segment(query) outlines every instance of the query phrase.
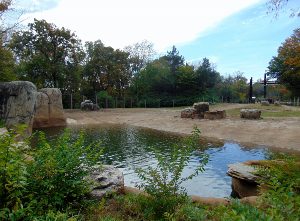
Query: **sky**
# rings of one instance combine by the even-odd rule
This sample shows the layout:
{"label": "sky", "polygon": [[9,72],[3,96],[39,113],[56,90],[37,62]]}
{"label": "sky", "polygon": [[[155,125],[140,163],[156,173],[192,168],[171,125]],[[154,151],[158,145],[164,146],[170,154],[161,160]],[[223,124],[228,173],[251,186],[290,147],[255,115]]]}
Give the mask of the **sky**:
{"label": "sky", "polygon": [[[83,42],[100,40],[107,46],[121,49],[128,45],[145,40],[152,42],[159,55],[165,54],[174,44],[187,62],[196,64],[205,57],[215,64],[217,71],[226,76],[237,71],[243,72],[248,79],[253,76],[254,80],[262,78],[272,56],[276,56],[278,48],[284,40],[292,34],[294,29],[299,28],[300,17],[289,18],[289,10],[282,11],[279,17],[275,19],[273,15],[267,14],[267,8],[265,0],[135,0],[86,0],[82,1],[76,0],[15,0],[15,7],[25,11],[22,20],[26,23],[32,22],[34,18],[43,19],[54,24],[59,27],[65,27],[76,33]],[[299,7],[298,0],[290,0],[287,8]]]}

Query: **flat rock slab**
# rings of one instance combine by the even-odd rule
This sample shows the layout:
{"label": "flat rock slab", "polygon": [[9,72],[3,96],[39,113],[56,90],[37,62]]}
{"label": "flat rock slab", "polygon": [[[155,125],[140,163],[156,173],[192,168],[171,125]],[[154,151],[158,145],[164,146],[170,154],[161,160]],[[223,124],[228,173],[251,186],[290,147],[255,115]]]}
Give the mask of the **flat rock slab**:
{"label": "flat rock slab", "polygon": [[255,184],[259,176],[254,175],[256,171],[256,169],[252,166],[247,165],[243,163],[237,163],[233,164],[229,164],[228,167],[229,168],[227,172],[228,175],[235,178],[244,180],[250,182],[254,182]]}

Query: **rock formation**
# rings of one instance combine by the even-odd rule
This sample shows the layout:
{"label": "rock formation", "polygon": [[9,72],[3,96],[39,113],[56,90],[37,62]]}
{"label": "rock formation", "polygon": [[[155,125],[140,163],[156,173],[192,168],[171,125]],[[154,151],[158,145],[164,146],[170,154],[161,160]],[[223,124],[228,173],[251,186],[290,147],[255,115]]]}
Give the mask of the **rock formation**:
{"label": "rock formation", "polygon": [[246,164],[246,162],[244,163],[237,163],[228,165],[229,169],[228,168],[227,174],[232,177],[232,186],[233,194],[238,196],[240,198],[252,196],[257,196],[258,194],[258,185],[257,181],[259,177],[255,175],[255,168],[251,166]]}
{"label": "rock formation", "polygon": [[31,135],[33,122],[35,107],[36,99],[36,94],[37,92],[36,87],[33,83],[26,81],[15,81],[11,82],[0,83],[0,118],[4,120],[7,128],[14,128],[21,124],[27,125],[27,129],[24,132],[23,136],[27,136]]}
{"label": "rock formation", "polygon": [[240,116],[241,118],[250,119],[260,119],[261,113],[261,111],[256,109],[241,109],[240,112]]}
{"label": "rock formation", "polygon": [[100,199],[104,197],[105,195],[110,194],[114,192],[122,192],[124,188],[124,177],[122,172],[118,169],[113,166],[109,165],[104,165],[99,168],[95,169],[88,177],[89,180],[92,181],[91,197],[99,200]]}
{"label": "rock formation", "polygon": [[198,103],[194,103],[192,109],[191,107],[183,109],[181,112],[181,118],[193,118],[191,119],[198,118],[204,118],[204,113],[209,110],[209,103],[207,102],[200,102]]}
{"label": "rock formation", "polygon": [[65,126],[66,124],[66,119],[64,115],[63,107],[62,102],[62,95],[60,90],[56,88],[43,88],[37,92],[36,110],[34,118],[33,127],[34,128],[50,127],[61,126]]}

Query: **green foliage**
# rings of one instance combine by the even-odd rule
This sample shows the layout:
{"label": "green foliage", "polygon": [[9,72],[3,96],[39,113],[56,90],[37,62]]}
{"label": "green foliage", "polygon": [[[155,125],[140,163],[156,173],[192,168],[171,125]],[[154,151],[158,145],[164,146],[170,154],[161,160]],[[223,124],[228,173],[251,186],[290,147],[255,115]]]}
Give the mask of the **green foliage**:
{"label": "green foliage", "polygon": [[278,55],[275,57],[273,57],[269,64],[269,74],[273,77],[277,78],[280,82],[286,85],[292,91],[295,96],[300,96],[300,39],[300,28],[294,30],[294,33],[288,38],[282,44],[278,49]]}
{"label": "green foliage", "polygon": [[106,47],[100,40],[93,42],[86,42],[85,46],[86,48],[86,63],[83,72],[83,76],[87,83],[84,89],[86,94],[90,96],[94,96],[97,91],[106,90],[109,95],[124,97],[124,89],[128,87],[129,81],[131,76],[130,69],[129,58],[128,60],[129,54],[119,49],[115,50],[111,47]]}
{"label": "green foliage", "polygon": [[[74,33],[64,28],[57,28],[54,24],[48,23],[44,20],[39,20],[35,19],[34,22],[29,24],[29,29],[14,34],[10,43],[10,46],[13,50],[19,62],[18,69],[18,73],[22,79],[29,80],[36,84],[39,87],[58,87],[68,91],[78,89],[78,76],[76,76],[79,65],[83,58],[80,41],[79,41]],[[76,88],[70,88],[71,86]]]}
{"label": "green foliage", "polygon": [[0,39],[0,82],[10,81],[15,80],[17,79],[16,75],[14,72],[14,68],[15,66],[13,56],[11,51],[7,48],[2,46],[2,42]]}
{"label": "green foliage", "polygon": [[273,217],[265,213],[261,210],[252,206],[245,204],[243,204],[238,201],[233,201],[230,205],[226,206],[225,205],[219,206],[208,211],[208,220],[225,221],[254,221],[261,220],[268,221],[277,220],[272,218]]}
{"label": "green foliage", "polygon": [[295,160],[298,159],[284,154],[277,154],[272,156],[275,160],[267,162],[260,167],[259,174],[262,178],[261,183],[262,188],[267,189],[267,191],[263,192],[260,206],[267,212],[265,213],[272,215],[273,220],[298,220],[300,213],[300,172],[299,161]]}
{"label": "green foliage", "polygon": [[36,201],[36,207],[39,207],[43,211],[51,209],[65,209],[71,205],[78,203],[82,200],[82,196],[88,193],[89,189],[89,185],[88,181],[84,179],[98,162],[101,152],[98,147],[93,144],[86,146],[84,142],[84,135],[81,131],[77,139],[72,138],[70,131],[66,131],[54,142],[49,143],[46,139],[44,133],[40,132],[38,134],[38,143],[34,151],[31,153],[33,160],[29,162],[28,169],[28,184],[30,188],[28,192],[32,200]]}
{"label": "green foliage", "polygon": [[184,140],[181,144],[174,146],[170,151],[170,156],[167,156],[159,152],[154,153],[158,163],[155,168],[150,166],[145,169],[139,168],[137,171],[138,175],[142,182],[138,187],[145,190],[151,197],[149,202],[150,206],[155,212],[156,216],[160,216],[166,212],[172,212],[179,205],[186,201],[186,190],[180,185],[184,182],[194,177],[200,172],[204,171],[204,166],[207,162],[208,158],[205,154],[201,154],[201,160],[198,166],[193,173],[186,177],[182,177],[183,170],[188,163],[190,158],[191,151],[196,150],[199,146],[199,136],[200,132],[199,129],[195,128],[192,135]]}
{"label": "green foliage", "polygon": [[22,142],[16,143],[16,134],[13,130],[0,136],[0,220],[76,220],[77,216],[72,216],[72,210],[76,210],[84,204],[85,195],[89,192],[90,183],[85,178],[92,168],[99,163],[98,160],[101,153],[96,145],[86,146],[84,142],[84,136],[82,132],[78,137],[72,137],[68,130],[54,142],[49,143],[42,132],[38,132],[38,139],[36,147],[33,150],[28,148],[27,142]]}
{"label": "green foliage", "polygon": [[6,127],[5,126],[5,121],[4,120],[0,118],[0,128]]}
{"label": "green foliage", "polygon": [[13,131],[11,131],[0,136],[0,200],[0,220],[6,220],[11,219],[16,220],[24,216],[24,212],[23,208],[24,200],[23,198],[27,187],[28,187],[27,178],[28,175],[25,161],[25,157],[23,153],[27,147],[25,143],[20,143],[16,144],[15,139],[15,135]]}

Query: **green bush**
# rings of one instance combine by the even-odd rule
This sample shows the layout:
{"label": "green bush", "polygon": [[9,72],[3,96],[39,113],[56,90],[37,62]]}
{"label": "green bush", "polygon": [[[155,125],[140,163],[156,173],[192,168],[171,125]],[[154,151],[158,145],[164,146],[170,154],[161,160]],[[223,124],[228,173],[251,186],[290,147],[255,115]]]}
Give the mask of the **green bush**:
{"label": "green bush", "polygon": [[22,143],[16,144],[15,140],[16,134],[12,131],[11,131],[0,136],[0,220],[12,219],[16,220],[20,218],[24,215],[24,211],[23,206],[24,202],[24,195],[28,186],[27,179],[27,173],[24,153],[26,148],[26,143]]}
{"label": "green bush", "polygon": [[52,142],[48,142],[42,132],[38,132],[38,141],[36,147],[31,149],[28,148],[27,142],[22,142],[16,143],[16,133],[10,130],[10,132],[0,136],[0,220],[75,220],[77,217],[72,215],[73,208],[75,211],[82,205],[86,195],[89,190],[89,184],[85,178],[90,171],[92,167],[98,163],[101,152],[97,146],[93,145],[86,146],[84,143],[84,136],[82,132],[78,137],[72,137],[68,130],[56,140]]}
{"label": "green bush", "polygon": [[204,171],[204,166],[207,162],[208,158],[205,154],[201,154],[201,161],[193,173],[186,177],[182,177],[183,170],[188,164],[190,158],[191,152],[197,148],[199,149],[199,137],[200,133],[199,129],[195,128],[192,135],[184,140],[181,144],[175,145],[170,151],[170,156],[167,156],[159,152],[155,152],[155,156],[158,162],[157,166],[155,168],[150,166],[145,169],[140,168],[136,170],[139,177],[142,181],[138,187],[145,190],[150,196],[148,204],[155,211],[156,217],[162,217],[163,214],[173,212],[177,206],[183,203],[187,200],[187,196],[185,188],[183,188],[181,184],[187,180],[191,179],[200,172]]}
{"label": "green bush", "polygon": [[260,203],[260,207],[268,214],[272,216],[273,220],[299,220],[300,214],[300,164],[297,158],[284,154],[276,154],[271,157],[272,161],[267,161],[265,165],[261,166],[259,170],[259,174],[262,178],[261,182],[261,186],[266,190],[262,192]]}
{"label": "green bush", "polygon": [[86,146],[84,140],[84,135],[82,131],[76,139],[72,138],[70,131],[65,131],[61,136],[54,141],[50,143],[46,140],[44,133],[40,132],[38,134],[38,143],[31,153],[33,160],[28,163],[28,175],[27,182],[30,187],[28,193],[32,201],[36,201],[35,207],[39,207],[39,211],[46,211],[50,209],[64,210],[71,206],[75,206],[81,202],[84,195],[88,193],[89,189],[89,184],[85,178],[93,167],[98,163],[101,152],[101,150],[93,145]]}

